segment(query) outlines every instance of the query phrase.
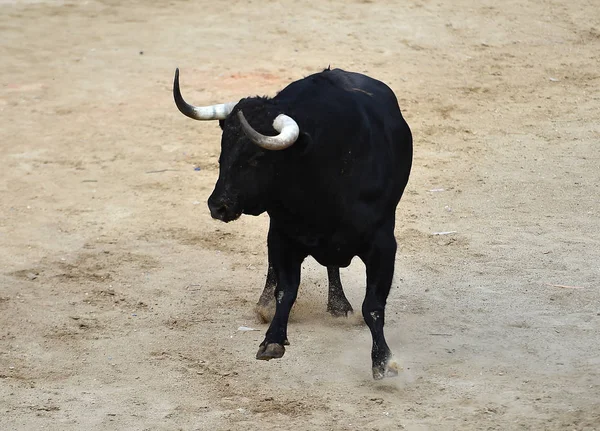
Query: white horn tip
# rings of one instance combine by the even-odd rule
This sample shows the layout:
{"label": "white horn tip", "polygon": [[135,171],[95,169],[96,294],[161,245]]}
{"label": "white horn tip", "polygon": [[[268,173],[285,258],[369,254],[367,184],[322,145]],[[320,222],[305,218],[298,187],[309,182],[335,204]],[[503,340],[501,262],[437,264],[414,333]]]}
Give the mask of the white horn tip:
{"label": "white horn tip", "polygon": [[295,120],[288,116],[284,114],[279,114],[275,119],[273,123],[273,128],[281,133],[285,130],[287,136],[284,138],[291,139],[295,142],[298,137],[299,133],[299,127]]}

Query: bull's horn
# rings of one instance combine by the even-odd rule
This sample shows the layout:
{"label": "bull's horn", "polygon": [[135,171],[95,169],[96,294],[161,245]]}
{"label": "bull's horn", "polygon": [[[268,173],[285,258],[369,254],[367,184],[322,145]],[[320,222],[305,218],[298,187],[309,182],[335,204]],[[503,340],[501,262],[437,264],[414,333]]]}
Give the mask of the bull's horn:
{"label": "bull's horn", "polygon": [[173,95],[176,104],[181,113],[193,119],[200,120],[223,120],[230,114],[236,104],[236,103],[217,104],[217,105],[198,107],[188,104],[182,97],[179,85],[179,69],[177,68],[175,72],[175,75],[173,87]]}
{"label": "bull's horn", "polygon": [[268,150],[282,150],[289,147],[295,143],[299,135],[299,126],[291,117],[281,114],[276,117],[273,123],[273,128],[279,132],[279,135],[275,136],[266,136],[259,133],[250,126],[243,114],[241,110],[238,113],[238,117],[242,126],[243,131],[248,138],[257,145]]}

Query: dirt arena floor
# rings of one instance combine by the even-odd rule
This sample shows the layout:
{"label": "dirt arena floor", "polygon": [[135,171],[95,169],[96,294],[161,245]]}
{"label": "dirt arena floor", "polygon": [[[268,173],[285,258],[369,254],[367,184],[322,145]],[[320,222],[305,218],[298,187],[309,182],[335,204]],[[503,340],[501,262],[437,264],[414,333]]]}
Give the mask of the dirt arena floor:
{"label": "dirt arena floor", "polygon": [[[600,10],[596,1],[518,0],[324,1],[72,1],[0,0],[0,430],[600,430]],[[370,369],[370,333],[359,316],[336,320],[326,313],[326,270],[310,259],[305,262],[300,294],[289,327],[290,345],[283,359],[266,362],[253,359],[266,327],[254,317],[253,307],[263,287],[266,270],[266,215],[226,224],[211,220],[206,202],[219,173],[220,129],[216,123],[193,122],[176,111],[171,92],[174,69],[180,67],[184,97],[198,105],[238,100],[247,95],[273,95],[286,84],[329,66],[370,74],[392,86],[414,134],[415,156],[411,181],[397,211],[398,250],[395,280],[388,302],[387,339],[404,369],[397,378],[373,382]],[[358,311],[364,294],[364,266],[357,258],[341,275],[350,301]],[[242,325],[258,331],[239,332]]]}

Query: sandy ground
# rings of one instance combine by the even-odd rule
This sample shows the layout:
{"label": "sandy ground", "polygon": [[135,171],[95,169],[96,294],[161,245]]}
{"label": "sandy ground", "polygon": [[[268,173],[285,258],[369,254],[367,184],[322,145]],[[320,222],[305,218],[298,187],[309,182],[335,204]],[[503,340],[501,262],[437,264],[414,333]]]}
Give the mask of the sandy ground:
{"label": "sandy ground", "polygon": [[[596,1],[531,0],[527,1],[289,1],[2,1],[0,7],[0,428],[4,430],[501,430],[600,430],[600,60],[600,13]],[[266,217],[246,217],[227,225],[212,220],[205,203],[216,181],[220,131],[216,123],[193,122],[177,112],[171,96],[172,75],[178,65],[185,97],[196,105],[232,101],[248,95],[273,95],[288,83],[330,65],[379,77],[393,88],[416,139],[412,179],[397,212],[398,251],[395,281],[388,303],[387,339],[405,369],[399,377],[375,383],[370,376],[370,334],[357,315],[337,321],[326,314],[326,270],[311,260],[305,262],[301,289],[289,329],[291,345],[283,359],[263,363],[253,358],[267,326],[256,321],[252,308],[261,291],[266,270]],[[358,310],[364,294],[364,268],[358,259],[341,273],[349,299]],[[257,332],[238,332],[240,325],[255,327]]]}

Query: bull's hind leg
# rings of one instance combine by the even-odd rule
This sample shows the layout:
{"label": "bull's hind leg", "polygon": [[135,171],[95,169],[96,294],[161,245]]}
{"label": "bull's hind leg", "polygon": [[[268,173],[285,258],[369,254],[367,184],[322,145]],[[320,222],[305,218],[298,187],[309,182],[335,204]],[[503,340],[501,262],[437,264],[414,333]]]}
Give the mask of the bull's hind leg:
{"label": "bull's hind leg", "polygon": [[372,368],[373,378],[377,380],[398,374],[398,365],[393,361],[391,353],[384,336],[385,305],[391,286],[393,276],[396,250],[397,246],[394,236],[394,219],[380,229],[376,234],[374,240],[365,256],[361,256],[366,266],[367,278],[367,286],[365,298],[362,307],[363,317],[371,332],[373,342],[372,347]]}
{"label": "bull's hind leg", "polygon": [[346,297],[343,290],[340,277],[339,267],[331,266],[327,267],[329,285],[327,311],[335,317],[346,316],[354,311]]}
{"label": "bull's hind leg", "polygon": [[[335,317],[346,316],[354,311],[346,297],[343,290],[340,277],[339,267],[331,266],[327,266],[329,288],[328,295],[327,311]],[[269,323],[273,318],[275,311],[275,297],[276,279],[271,262],[269,262],[265,286],[255,308],[257,318],[263,323]]]}
{"label": "bull's hind leg", "polygon": [[274,270],[271,262],[269,262],[265,286],[256,306],[255,311],[258,318],[262,323],[269,323],[272,319],[275,313],[275,296],[276,280]]}
{"label": "bull's hind leg", "polygon": [[256,355],[256,359],[267,360],[283,357],[287,340],[287,326],[291,309],[297,296],[300,279],[301,264],[305,257],[296,250],[288,245],[271,227],[269,231],[268,239],[269,261],[271,262],[276,281],[275,293],[276,303],[275,313],[264,340],[260,345]]}

